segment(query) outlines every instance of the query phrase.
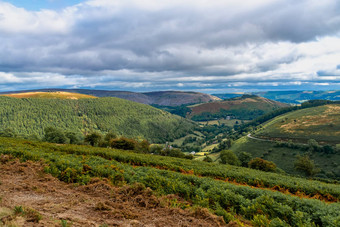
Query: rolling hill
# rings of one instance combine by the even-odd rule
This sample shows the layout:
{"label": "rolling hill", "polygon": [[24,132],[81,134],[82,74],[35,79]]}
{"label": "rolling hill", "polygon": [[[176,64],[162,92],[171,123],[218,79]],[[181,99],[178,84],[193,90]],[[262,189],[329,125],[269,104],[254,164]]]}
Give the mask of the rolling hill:
{"label": "rolling hill", "polygon": [[215,119],[224,118],[228,116],[239,119],[244,120],[249,120],[254,119],[266,113],[280,108],[289,106],[289,105],[257,96],[251,95],[245,95],[233,98],[226,100],[189,106],[191,109],[191,113],[187,116],[193,120],[210,120]]}
{"label": "rolling hill", "polygon": [[[340,100],[340,91],[337,90],[333,91],[265,91],[248,93],[250,94],[260,96],[269,99],[281,102],[295,104],[299,104],[308,100],[314,100],[318,99],[327,100],[337,101]],[[213,95],[222,99],[226,99],[234,97],[238,97],[242,95],[242,93],[226,93],[224,94],[213,94]]]}
{"label": "rolling hill", "polygon": [[94,96],[76,93],[66,92],[58,91],[56,92],[28,92],[22,93],[4,94],[3,96],[11,97],[16,98],[47,98],[52,99],[50,98],[63,99],[78,99],[93,98],[97,98]]}
{"label": "rolling hill", "polygon": [[161,91],[141,93],[137,92],[121,91],[95,90],[83,89],[40,89],[36,90],[19,91],[5,92],[1,92],[0,94],[15,94],[31,92],[67,92],[83,94],[98,97],[115,97],[124,99],[136,102],[150,105],[173,106],[178,106],[186,104],[203,103],[219,100],[221,100],[214,96],[207,94],[196,92],[172,91]]}
{"label": "rolling hill", "polygon": [[316,107],[303,109],[291,112],[277,117],[263,125],[262,129],[254,134],[258,137],[271,139],[290,140],[305,143],[310,139],[314,139],[319,142],[324,143],[336,144],[340,143],[340,104],[332,104]]}
{"label": "rolling hill", "polygon": [[[251,153],[253,157],[260,157],[267,160],[272,161],[280,168],[289,173],[294,174],[302,174],[294,168],[294,164],[298,156],[303,156],[308,155],[310,159],[314,161],[316,167],[320,169],[320,173],[316,175],[318,177],[335,179],[340,180],[340,155],[339,151],[340,137],[340,104],[330,104],[320,106],[301,109],[280,115],[262,124],[261,127],[250,135],[243,137],[234,142],[231,148],[237,155],[243,152]],[[317,144],[311,142],[311,139],[315,140]]]}
{"label": "rolling hill", "polygon": [[137,138],[138,137],[145,138],[153,142],[163,142],[178,138],[188,133],[195,127],[194,123],[180,117],[155,108],[150,106],[122,99],[110,97],[106,98],[86,99],[73,100],[71,99],[57,99],[25,98],[21,99],[2,96],[0,98],[0,129],[10,128],[16,133],[24,136],[35,135],[39,137],[43,135],[44,128],[51,126],[67,131],[72,131],[82,135],[92,131],[106,132],[112,131],[120,135]]}

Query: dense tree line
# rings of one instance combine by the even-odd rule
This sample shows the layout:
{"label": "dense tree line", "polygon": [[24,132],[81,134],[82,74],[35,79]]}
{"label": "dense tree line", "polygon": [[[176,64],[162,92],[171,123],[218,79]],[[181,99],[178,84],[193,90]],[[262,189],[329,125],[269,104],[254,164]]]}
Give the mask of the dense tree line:
{"label": "dense tree line", "polygon": [[2,131],[9,127],[14,133],[23,137],[33,136],[43,138],[45,128],[50,127],[58,128],[64,131],[71,131],[77,134],[84,135],[94,131],[105,133],[111,131],[119,135],[135,138],[143,138],[156,143],[164,143],[181,137],[193,131],[195,124],[178,116],[172,115],[164,111],[146,105],[116,98],[83,99],[77,100],[43,99],[20,99],[5,97],[0,97],[0,130]]}
{"label": "dense tree line", "polygon": [[193,104],[188,104],[177,106],[165,106],[154,104],[152,106],[162,110],[172,113],[170,114],[175,114],[184,118],[189,114],[190,114],[192,110],[187,106],[189,106]]}
{"label": "dense tree line", "polygon": [[246,110],[248,109],[234,109],[228,110],[224,109],[220,109],[220,111],[216,113],[206,112],[201,113],[198,115],[193,116],[191,119],[195,121],[206,121],[225,118],[228,116],[232,116],[231,117],[243,120],[252,120],[264,114],[265,112],[264,110],[256,109]]}

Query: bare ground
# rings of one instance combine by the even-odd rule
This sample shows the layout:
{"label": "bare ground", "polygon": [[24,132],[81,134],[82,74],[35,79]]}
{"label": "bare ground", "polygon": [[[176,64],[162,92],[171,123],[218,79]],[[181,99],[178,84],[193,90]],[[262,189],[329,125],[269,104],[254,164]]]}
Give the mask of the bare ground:
{"label": "bare ground", "polygon": [[[239,226],[235,223],[225,224],[221,217],[214,216],[205,209],[182,209],[169,207],[170,201],[181,201],[175,196],[171,196],[159,198],[154,195],[150,189],[146,189],[139,185],[132,186],[114,187],[104,180],[97,179],[93,179],[89,185],[83,186],[76,186],[71,184],[67,184],[43,172],[43,167],[41,163],[26,162],[22,163],[16,160],[8,160],[8,157],[0,156],[0,226],[61,226],[62,220],[70,226],[134,226],[138,227],[179,226]],[[41,215],[42,219],[37,222],[36,216],[32,215],[14,214],[15,206],[21,206],[25,209],[36,211]],[[181,202],[185,205],[185,200]]]}

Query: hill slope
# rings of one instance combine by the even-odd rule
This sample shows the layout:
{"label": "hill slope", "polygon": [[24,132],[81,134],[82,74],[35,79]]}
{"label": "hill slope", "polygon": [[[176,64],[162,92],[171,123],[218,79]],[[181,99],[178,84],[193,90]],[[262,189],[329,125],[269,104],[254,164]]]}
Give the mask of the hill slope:
{"label": "hill slope", "polygon": [[310,139],[314,139],[320,142],[335,144],[340,143],[340,104],[333,104],[316,107],[303,109],[285,114],[277,117],[265,124],[262,129],[255,134],[256,136],[274,139],[281,139],[286,140],[291,139],[300,142],[306,143]]}
{"label": "hill slope", "polygon": [[39,89],[37,90],[22,91],[4,92],[0,93],[1,94],[11,94],[31,92],[57,92],[59,91],[76,93],[89,95],[99,97],[115,97],[124,99],[145,104],[153,105],[172,106],[179,106],[184,104],[203,103],[212,101],[221,100],[214,96],[207,94],[196,92],[172,91],[163,91],[140,93],[136,92],[120,91],[97,90],[81,89]]}
{"label": "hill slope", "polygon": [[11,97],[16,98],[47,98],[52,99],[50,98],[65,99],[78,99],[93,98],[97,98],[94,96],[76,93],[66,92],[59,91],[57,92],[28,92],[22,93],[4,94],[3,96]]}
{"label": "hill slope", "polygon": [[[339,148],[340,140],[340,104],[330,104],[321,106],[302,109],[286,113],[266,122],[254,133],[250,136],[243,137],[235,142],[231,148],[237,155],[243,152],[251,153],[253,157],[260,157],[276,163],[278,167],[291,174],[302,174],[294,168],[294,164],[298,156],[308,155],[311,160],[313,160],[317,167],[321,170],[317,177],[330,178],[340,180],[340,152],[335,147]],[[307,145],[310,139],[316,140],[320,145]]]}
{"label": "hill slope", "polygon": [[[91,209],[94,215],[105,209],[108,215],[112,214],[108,208],[112,208],[113,214],[122,213],[120,208],[112,207],[113,203],[123,197],[133,201],[134,196],[139,195],[135,201],[144,207],[153,208],[157,215],[160,208],[155,201],[143,202],[151,196],[150,188],[148,195],[142,193],[144,186],[149,187],[159,195],[167,196],[170,206],[181,208],[191,207],[196,208],[203,207],[220,216],[227,222],[235,221],[242,226],[270,226],[293,226],[338,226],[340,213],[340,189],[338,184],[332,184],[284,175],[259,171],[241,167],[195,161],[145,154],[139,154],[113,149],[97,148],[86,146],[62,145],[28,141],[8,138],[0,138],[0,163],[12,162],[13,157],[37,162],[42,159],[46,165],[44,170],[63,181],[69,183],[90,184],[84,187],[84,192],[90,193],[95,187],[102,196],[107,190],[107,184],[122,185],[134,185],[130,189],[125,186],[120,195],[110,191],[110,195],[116,195],[102,205],[97,207],[103,209]],[[47,191],[34,188],[35,194],[30,199],[39,198],[42,203],[42,197],[38,196]],[[18,170],[21,175],[26,169],[18,165]],[[87,207],[95,205],[89,197]],[[136,214],[129,214],[121,218],[129,219]],[[72,202],[70,206],[76,205],[81,206],[86,204]],[[202,216],[201,208],[195,214]],[[108,183],[103,184],[98,178],[103,179]],[[17,192],[17,187],[12,187],[12,192]],[[47,211],[39,206],[40,211]],[[9,182],[5,178],[4,185]],[[123,205],[129,205],[123,200]],[[98,202],[103,201],[99,196]],[[30,167],[29,163],[24,163]],[[55,190],[51,192],[59,192]]]}
{"label": "hill slope", "polygon": [[0,97],[0,129],[11,128],[15,133],[27,136],[32,135],[42,136],[44,128],[51,126],[65,130],[84,134],[91,131],[96,131],[105,132],[112,131],[120,135],[131,137],[140,137],[148,139],[154,142],[164,142],[184,135],[193,129],[194,124],[178,116],[172,115],[164,111],[145,105],[121,99],[115,98],[79,99],[80,100],[58,99],[21,99],[6,97]]}
{"label": "hill slope", "polygon": [[278,102],[264,98],[252,95],[244,95],[240,97],[237,97],[222,101],[207,103],[196,105],[190,107],[192,111],[189,116],[192,120],[207,120],[229,116],[232,116],[238,119],[247,120],[255,119],[263,114],[282,107],[286,107],[289,105],[282,103]]}

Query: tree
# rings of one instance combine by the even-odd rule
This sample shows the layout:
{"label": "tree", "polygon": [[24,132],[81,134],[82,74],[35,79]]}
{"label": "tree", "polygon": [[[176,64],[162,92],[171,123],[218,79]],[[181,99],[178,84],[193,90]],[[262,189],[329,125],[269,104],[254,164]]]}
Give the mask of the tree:
{"label": "tree", "polygon": [[150,145],[148,141],[147,140],[143,140],[143,141],[136,143],[136,147],[135,150],[137,150],[139,152],[146,153],[150,153]]}
{"label": "tree", "polygon": [[309,139],[308,142],[309,149],[310,151],[314,151],[316,152],[320,151],[320,147],[317,141],[313,139]]}
{"label": "tree", "polygon": [[253,158],[248,164],[248,165],[250,168],[264,171],[269,172],[274,172],[276,171],[276,167],[275,163],[259,158]]}
{"label": "tree", "polygon": [[3,137],[16,137],[16,135],[14,131],[10,128],[8,128],[4,129],[4,130],[0,132],[0,136]]}
{"label": "tree", "polygon": [[306,155],[304,156],[297,156],[297,159],[294,164],[295,169],[306,174],[308,176],[312,176],[320,172],[320,169],[315,166],[314,161],[309,158],[310,157]]}
{"label": "tree", "polygon": [[241,152],[238,156],[239,159],[241,163],[241,166],[246,167],[248,167],[248,164],[251,159],[252,159],[252,155],[250,153],[246,152]]}
{"label": "tree", "polygon": [[80,139],[79,138],[75,132],[66,132],[65,135],[68,139],[70,144],[78,144],[80,143]]}
{"label": "tree", "polygon": [[96,132],[93,132],[93,133],[86,135],[85,139],[83,140],[86,142],[90,143],[91,146],[94,146],[99,144],[102,139],[102,135]]}
{"label": "tree", "polygon": [[323,147],[323,152],[327,154],[334,154],[335,152],[334,146],[333,148],[331,145],[326,145],[324,146]]}
{"label": "tree", "polygon": [[230,150],[225,150],[220,153],[220,155],[221,163],[226,164],[235,165],[239,165],[241,164],[240,161],[236,155]]}
{"label": "tree", "polygon": [[117,137],[117,135],[116,134],[112,132],[108,132],[105,136],[104,140],[107,142],[110,142],[110,140],[118,138]]}
{"label": "tree", "polygon": [[44,134],[45,132],[43,140],[49,142],[54,143],[58,143],[63,144],[67,143],[67,139],[68,140],[64,133],[64,132],[59,129],[52,127],[47,127],[46,129],[45,127]]}
{"label": "tree", "polygon": [[208,156],[204,156],[206,157],[203,159],[203,161],[208,162],[213,162],[212,158]]}
{"label": "tree", "polygon": [[162,149],[164,148],[160,145],[159,145],[153,144],[155,145],[151,145],[150,148],[150,153],[154,154],[158,154],[158,155],[162,154]]}
{"label": "tree", "polygon": [[127,150],[134,150],[136,146],[137,142],[134,140],[123,137],[122,137],[118,139],[112,139],[110,142],[110,146],[113,148]]}

